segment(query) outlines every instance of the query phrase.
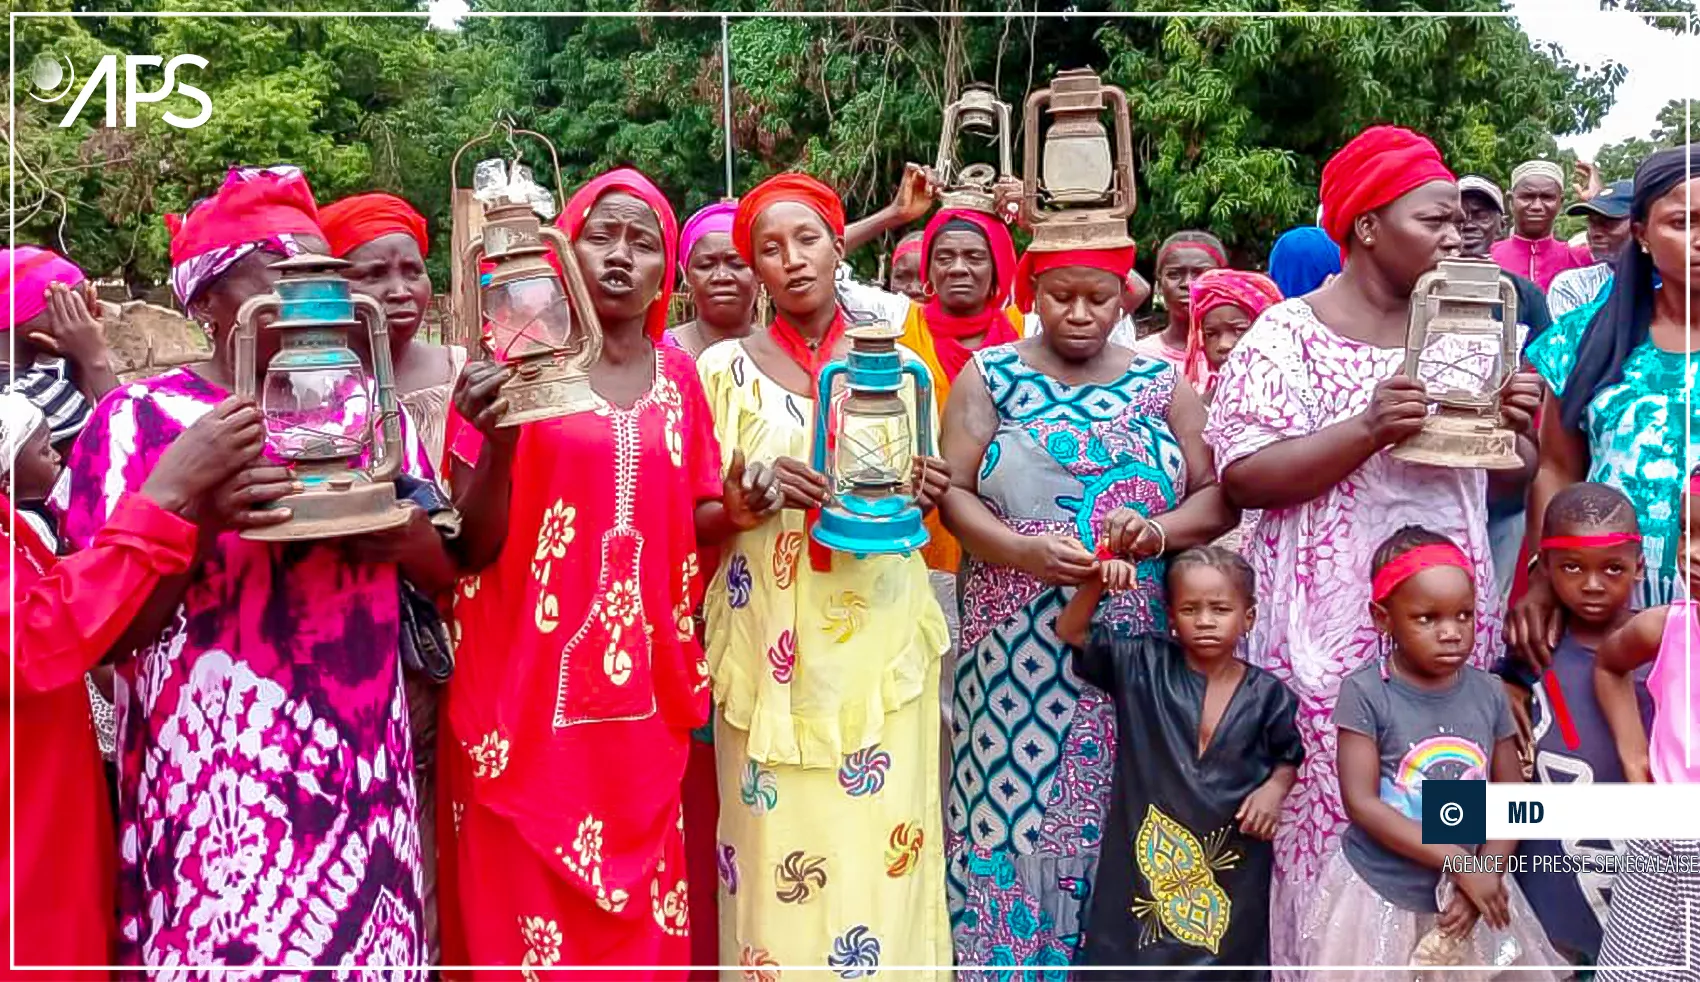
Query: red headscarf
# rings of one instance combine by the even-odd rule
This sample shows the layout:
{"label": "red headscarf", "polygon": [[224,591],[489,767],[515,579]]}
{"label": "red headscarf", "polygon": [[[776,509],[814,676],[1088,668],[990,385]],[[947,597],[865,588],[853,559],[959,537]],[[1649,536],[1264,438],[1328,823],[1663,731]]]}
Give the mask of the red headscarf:
{"label": "red headscarf", "polygon": [[426,219],[406,201],[389,193],[375,192],[347,197],[323,206],[318,213],[319,223],[334,257],[342,258],[354,250],[383,236],[399,233],[411,236],[418,246],[421,257],[428,257],[429,243]]}
{"label": "red headscarf", "polygon": [[1101,249],[1078,249],[1056,252],[1036,252],[1030,249],[1023,254],[1014,274],[1014,297],[1016,306],[1025,313],[1033,312],[1035,299],[1034,282],[1041,273],[1060,268],[1078,266],[1102,270],[1111,273],[1124,282],[1128,273],[1132,269],[1136,255],[1135,246]]}
{"label": "red headscarf", "polygon": [[734,246],[746,263],[753,264],[752,234],[754,222],[770,205],[783,201],[797,202],[807,206],[823,219],[835,236],[843,236],[845,229],[845,214],[841,199],[829,186],[806,174],[795,172],[778,174],[762,182],[740,199],[732,230]]}
{"label": "red headscarf", "polygon": [[170,256],[174,265],[215,250],[248,244],[281,234],[322,235],[312,191],[299,170],[278,168],[261,170],[235,168],[217,193],[193,206],[186,215],[167,214],[164,220],[171,233]]}
{"label": "red headscarf", "polygon": [[908,239],[899,243],[891,255],[891,262],[894,266],[899,259],[912,253],[919,254],[924,254],[924,247],[921,240]]}
{"label": "red headscarf", "polygon": [[1370,127],[1348,142],[1324,167],[1321,179],[1322,228],[1340,247],[1344,258],[1354,220],[1363,214],[1383,206],[1425,184],[1438,180],[1456,181],[1432,141],[1408,129],[1386,125]]}
{"label": "red headscarf", "polygon": [[1185,376],[1194,389],[1202,393],[1213,383],[1213,374],[1203,349],[1202,334],[1202,320],[1207,313],[1222,306],[1234,306],[1242,310],[1254,321],[1265,310],[1283,299],[1279,289],[1271,279],[1259,273],[1219,268],[1206,271],[1193,280],[1190,286],[1190,321],[1186,353],[1183,363]]}
{"label": "red headscarf", "polygon": [[[845,229],[845,216],[841,200],[831,188],[806,174],[792,172],[777,175],[762,182],[740,199],[732,230],[734,246],[747,263],[754,264],[752,234],[754,222],[769,206],[784,201],[798,202],[811,209],[825,222],[834,235],[842,236]],[[777,312],[768,335],[789,358],[818,383],[819,372],[832,357],[833,350],[845,329],[844,313],[840,309],[819,344],[811,347],[783,314]],[[809,535],[808,539],[811,565],[817,572],[831,569],[831,553]],[[806,525],[811,531],[818,519],[819,511],[812,509],[806,513]]]}
{"label": "red headscarf", "polygon": [[606,194],[616,191],[628,193],[638,198],[650,207],[657,217],[663,235],[664,263],[661,290],[649,306],[646,316],[645,331],[652,341],[659,342],[665,334],[669,313],[669,302],[675,286],[678,269],[678,248],[679,230],[676,217],[665,196],[656,185],[640,172],[631,168],[619,168],[598,176],[576,191],[568,201],[557,222],[570,238],[576,239],[594,205]]}
{"label": "red headscarf", "polygon": [[935,351],[946,375],[954,379],[973,354],[962,343],[962,339],[983,336],[982,347],[1012,342],[1019,337],[1004,309],[1013,285],[1017,264],[1013,242],[1005,226],[991,216],[977,210],[945,208],[936,213],[926,226],[921,245],[923,286],[932,292],[929,269],[932,246],[938,235],[953,221],[970,224],[986,238],[992,255],[995,280],[992,295],[983,309],[971,316],[959,317],[948,313],[936,296],[931,296],[924,308],[924,321],[933,338]]}

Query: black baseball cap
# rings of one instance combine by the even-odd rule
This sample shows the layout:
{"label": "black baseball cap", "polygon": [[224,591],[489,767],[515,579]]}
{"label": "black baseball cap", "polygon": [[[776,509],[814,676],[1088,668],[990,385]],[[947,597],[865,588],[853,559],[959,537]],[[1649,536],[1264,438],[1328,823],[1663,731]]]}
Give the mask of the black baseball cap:
{"label": "black baseball cap", "polygon": [[1631,216],[1633,193],[1633,180],[1622,180],[1610,183],[1591,200],[1579,202],[1566,208],[1566,215],[1579,216],[1591,214],[1614,220],[1627,218]]}

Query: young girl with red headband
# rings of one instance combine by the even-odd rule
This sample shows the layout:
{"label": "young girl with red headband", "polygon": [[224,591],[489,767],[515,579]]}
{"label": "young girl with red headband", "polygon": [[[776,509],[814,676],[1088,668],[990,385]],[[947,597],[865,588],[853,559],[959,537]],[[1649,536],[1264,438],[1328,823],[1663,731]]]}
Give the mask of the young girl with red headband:
{"label": "young girl with red headband", "polygon": [[[1382,543],[1373,558],[1370,611],[1382,643],[1382,656],[1344,679],[1332,719],[1338,728],[1338,781],[1350,823],[1340,848],[1323,867],[1315,900],[1301,924],[1301,951],[1310,966],[1494,965],[1553,966],[1561,965],[1517,885],[1494,871],[1441,872],[1466,856],[1505,860],[1517,844],[1504,839],[1474,846],[1425,844],[1421,828],[1423,783],[1428,779],[1522,781],[1509,705],[1494,677],[1467,664],[1475,643],[1475,582],[1468,558],[1449,538],[1418,526],[1405,526]],[[1556,972],[1518,972],[1517,979],[1559,979]],[[1385,973],[1369,972],[1348,978],[1381,978]]]}
{"label": "young girl with red headband", "polygon": [[[1644,572],[1639,525],[1632,502],[1620,491],[1605,484],[1582,482],[1555,494],[1544,513],[1539,560],[1565,613],[1567,627],[1546,670],[1535,673],[1518,657],[1506,657],[1494,671],[1502,678],[1518,727],[1524,765],[1539,783],[1622,783],[1625,773],[1594,686],[1595,653],[1605,637],[1631,619],[1630,600]],[[1597,960],[1610,897],[1614,854],[1621,860],[1623,841],[1530,840],[1520,843],[1517,879],[1556,949],[1575,965],[1591,965]],[[1642,721],[1650,720],[1651,707],[1642,673],[1632,683]]]}

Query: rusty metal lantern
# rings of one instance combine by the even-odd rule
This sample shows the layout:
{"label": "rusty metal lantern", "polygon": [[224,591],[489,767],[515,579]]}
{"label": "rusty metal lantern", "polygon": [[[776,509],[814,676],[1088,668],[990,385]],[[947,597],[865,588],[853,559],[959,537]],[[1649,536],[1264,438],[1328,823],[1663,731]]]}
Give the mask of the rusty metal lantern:
{"label": "rusty metal lantern", "polygon": [[1421,277],[1412,293],[1403,373],[1424,384],[1435,407],[1420,432],[1391,449],[1394,458],[1413,463],[1456,468],[1511,470],[1524,465],[1516,450],[1516,435],[1500,423],[1500,392],[1518,365],[1517,295],[1512,281],[1493,262],[1461,258],[1443,260],[1436,269]]}
{"label": "rusty metal lantern", "polygon": [[[1025,223],[1034,230],[1033,248],[1039,251],[1060,251],[1086,244],[1099,248],[1133,244],[1125,226],[1136,205],[1130,118],[1125,93],[1119,87],[1105,86],[1091,70],[1077,69],[1059,73],[1048,88],[1032,93],[1026,102],[1024,121],[1023,213]],[[1042,167],[1039,122],[1043,109],[1051,120],[1043,135]],[[1102,117],[1108,110],[1115,126],[1113,146]]]}
{"label": "rusty metal lantern", "polygon": [[[303,254],[271,264],[281,275],[273,293],[250,298],[238,310],[235,338],[235,394],[241,399],[259,402],[270,450],[292,467],[305,490],[282,497],[268,508],[288,508],[292,514],[286,522],[240,532],[243,539],[271,542],[307,541],[383,531],[405,525],[410,513],[397,499],[394,483],[401,465],[400,413],[382,304],[355,292],[340,273],[349,263],[323,255]],[[360,326],[363,313],[373,362],[371,377],[348,341],[348,331]],[[259,330],[277,332],[281,345],[260,374],[256,362]],[[262,328],[260,320],[266,313],[274,318]]]}
{"label": "rusty metal lantern", "polygon": [[[1011,107],[998,99],[990,86],[976,83],[966,87],[960,98],[945,108],[937,158],[934,167],[935,179],[941,188],[940,205],[946,208],[965,208],[991,213],[995,204],[994,186],[998,180],[1013,173],[1011,143]],[[973,134],[997,144],[999,164],[994,172],[992,165],[980,163],[963,165],[958,150],[959,139],[963,133]]]}
{"label": "rusty metal lantern", "polygon": [[[515,374],[501,388],[508,407],[499,426],[510,427],[594,409],[599,404],[589,382],[589,370],[601,353],[602,331],[568,236],[539,217],[537,208],[550,206],[548,192],[529,182],[515,137],[528,136],[547,148],[556,178],[556,202],[566,201],[559,184],[559,161],[554,146],[539,133],[515,128],[510,118],[496,122],[488,133],[463,145],[451,163],[451,190],[457,207],[457,287],[456,335],[470,349],[475,341],[483,354],[512,368]],[[501,133],[507,138],[512,171],[501,160],[480,163],[476,180],[484,178],[487,163],[502,183],[484,191],[463,194],[457,182],[460,156],[470,147]]]}
{"label": "rusty metal lantern", "polygon": [[[501,389],[509,404],[500,426],[509,427],[593,409],[598,405],[588,374],[601,352],[602,332],[569,241],[560,230],[542,224],[527,202],[501,201],[486,207],[483,231],[462,254],[472,276],[485,260],[494,264],[478,292],[477,323],[486,325],[484,348],[491,357],[514,368],[515,374]],[[560,265],[560,275],[545,257],[552,254]]]}

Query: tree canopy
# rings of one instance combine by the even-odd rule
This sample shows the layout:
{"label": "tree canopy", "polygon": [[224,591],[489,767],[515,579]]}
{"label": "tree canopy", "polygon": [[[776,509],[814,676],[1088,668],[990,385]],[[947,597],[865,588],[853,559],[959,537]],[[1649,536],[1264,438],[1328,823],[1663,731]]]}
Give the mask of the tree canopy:
{"label": "tree canopy", "polygon": [[[1243,258],[1259,260],[1278,231],[1313,218],[1321,164],[1360,128],[1380,121],[1409,126],[1434,137],[1455,169],[1504,178],[1517,161],[1557,153],[1555,136],[1590,130],[1609,108],[1623,68],[1582,69],[1502,17],[1243,17],[1229,14],[1499,12],[1499,0],[1081,0],[1068,17],[953,17],[951,13],[1032,12],[1036,0],[953,0],[937,16],[869,17],[908,5],[854,1],[842,16],[736,17],[729,22],[736,190],[783,169],[808,169],[839,187],[853,216],[867,213],[887,200],[906,161],[933,161],[943,105],[970,82],[988,82],[1016,108],[1059,69],[1090,66],[1129,93],[1140,200],[1132,228],[1146,257],[1162,237],[1182,227],[1209,227]],[[305,167],[321,200],[376,187],[411,199],[433,222],[432,272],[447,282],[449,163],[457,148],[504,112],[555,141],[567,189],[613,164],[631,164],[653,176],[683,214],[725,194],[720,19],[658,17],[678,11],[807,13],[829,9],[820,0],[586,0],[583,11],[633,15],[467,18],[455,32],[429,29],[421,17],[17,19],[17,237],[64,248],[89,269],[120,271],[137,284],[161,279],[168,259],[162,216],[215,189],[229,164],[293,162]],[[182,95],[140,107],[135,129],[105,128],[99,95],[68,129],[57,126],[67,104],[35,102],[29,67],[38,54],[63,56],[85,73],[106,53],[204,56],[210,65],[185,77],[212,97],[214,117],[197,130],[175,130],[160,119],[167,110],[193,116],[197,107]],[[131,0],[133,10],[257,12],[273,6],[268,0]],[[553,0],[492,0],[474,11],[554,12]],[[356,0],[352,8],[417,14],[405,0]],[[27,0],[28,9],[70,11],[74,0]],[[1219,15],[1163,16],[1203,7]]]}

